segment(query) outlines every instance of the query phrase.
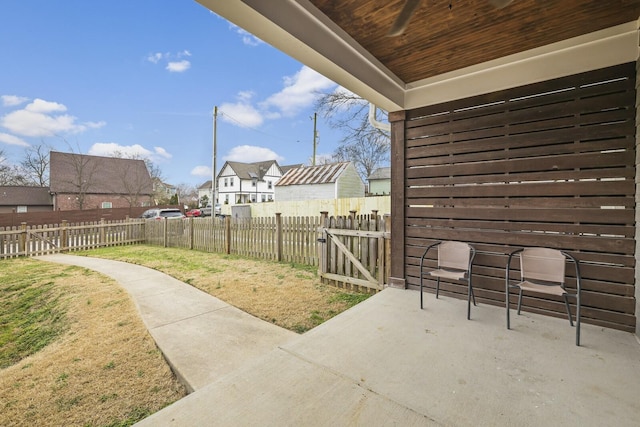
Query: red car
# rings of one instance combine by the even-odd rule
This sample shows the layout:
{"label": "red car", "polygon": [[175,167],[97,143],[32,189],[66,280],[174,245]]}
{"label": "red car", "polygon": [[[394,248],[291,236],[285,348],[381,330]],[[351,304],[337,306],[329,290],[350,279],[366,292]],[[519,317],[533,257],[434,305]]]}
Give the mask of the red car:
{"label": "red car", "polygon": [[188,217],[200,217],[201,215],[201,210],[199,209],[192,209],[188,211],[187,210],[186,215]]}

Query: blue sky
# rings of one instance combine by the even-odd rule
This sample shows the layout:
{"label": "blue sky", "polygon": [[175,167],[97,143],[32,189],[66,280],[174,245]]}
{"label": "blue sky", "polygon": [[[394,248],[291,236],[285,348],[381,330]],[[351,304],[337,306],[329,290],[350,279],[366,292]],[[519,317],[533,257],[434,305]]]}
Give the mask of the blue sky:
{"label": "blue sky", "polygon": [[[313,107],[316,93],[334,91],[337,85],[286,55],[246,33],[192,0],[118,0],[99,2],[80,0],[1,0],[0,8],[0,148],[5,154],[5,162],[18,163],[28,146],[44,143],[59,151],[73,151],[85,154],[110,155],[115,151],[149,157],[161,168],[166,181],[172,184],[198,185],[211,178],[213,107],[218,105],[217,136],[217,171],[226,160],[249,162],[275,159],[281,164],[308,163],[313,151]],[[342,135],[333,129],[318,114],[319,156],[333,152]]]}

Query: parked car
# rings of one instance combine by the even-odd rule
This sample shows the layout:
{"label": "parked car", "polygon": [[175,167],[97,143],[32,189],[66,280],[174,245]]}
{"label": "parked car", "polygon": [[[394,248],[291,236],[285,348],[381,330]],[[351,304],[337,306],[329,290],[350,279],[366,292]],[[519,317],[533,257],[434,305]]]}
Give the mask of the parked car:
{"label": "parked car", "polygon": [[[205,207],[201,209],[201,216],[211,216],[212,212],[212,204],[211,206],[210,204]],[[214,209],[213,209],[216,216],[221,216],[221,204],[216,203]]]}
{"label": "parked car", "polygon": [[198,217],[202,216],[202,214],[201,209],[197,209],[196,207],[196,209],[192,209],[186,212],[186,216],[189,217]]}
{"label": "parked car", "polygon": [[159,220],[164,218],[171,219],[180,219],[185,218],[185,216],[180,209],[171,208],[159,209],[150,209],[144,212],[141,216],[141,218],[150,219],[154,219]]}

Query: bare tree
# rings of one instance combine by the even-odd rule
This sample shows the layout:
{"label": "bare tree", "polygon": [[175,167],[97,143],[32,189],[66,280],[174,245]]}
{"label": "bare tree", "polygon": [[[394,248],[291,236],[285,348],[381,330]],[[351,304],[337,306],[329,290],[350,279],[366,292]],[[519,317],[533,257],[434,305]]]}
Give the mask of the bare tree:
{"label": "bare tree", "polygon": [[43,187],[47,187],[49,184],[49,152],[51,147],[43,143],[27,148],[23,159],[20,164],[27,180],[31,185]]}
{"label": "bare tree", "polygon": [[5,186],[22,186],[29,185],[26,177],[24,173],[19,166],[10,164],[6,159],[4,150],[0,150],[0,185]]}
{"label": "bare tree", "polygon": [[71,173],[65,181],[73,188],[76,195],[76,205],[79,210],[83,210],[85,206],[85,201],[87,194],[90,194],[93,186],[94,186],[99,164],[97,162],[91,161],[90,157],[72,153],[65,157],[66,166],[70,168]]}
{"label": "bare tree", "polygon": [[340,161],[352,161],[363,178],[367,178],[373,170],[389,161],[390,157],[390,137],[389,133],[371,125],[369,119],[369,103],[365,100],[350,92],[343,90],[339,90],[321,96],[316,103],[316,108],[325,117],[332,128],[342,130],[345,136],[340,142],[338,147],[333,154],[334,159]]}

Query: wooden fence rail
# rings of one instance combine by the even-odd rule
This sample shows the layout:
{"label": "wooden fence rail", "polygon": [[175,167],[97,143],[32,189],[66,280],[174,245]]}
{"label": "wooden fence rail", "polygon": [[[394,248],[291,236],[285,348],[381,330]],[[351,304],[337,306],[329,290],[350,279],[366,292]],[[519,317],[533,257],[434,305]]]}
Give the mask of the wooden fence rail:
{"label": "wooden fence rail", "polygon": [[317,266],[323,282],[337,285],[380,290],[388,280],[390,260],[389,243],[389,216],[380,217],[375,210],[371,215],[356,216],[354,211],[347,217],[329,217],[325,211],[318,217],[283,217],[279,214],[271,218],[198,218],[153,220],[131,219],[123,221],[70,224],[64,222],[59,225],[30,227],[25,224],[5,229],[0,228],[0,258],[31,256],[90,249],[109,246],[144,243],[157,246],[181,248],[207,252],[233,254],[241,256],[313,266]]}
{"label": "wooden fence rail", "polygon": [[10,227],[0,228],[0,258],[10,258],[22,256],[34,256],[104,247],[139,243],[143,243],[145,238],[145,220],[131,219],[130,220],[109,222],[104,220],[98,222],[71,224],[64,221],[60,224],[29,226],[25,223],[18,227]]}

